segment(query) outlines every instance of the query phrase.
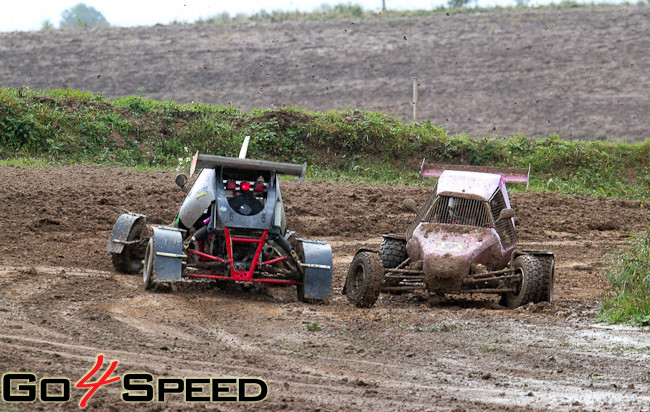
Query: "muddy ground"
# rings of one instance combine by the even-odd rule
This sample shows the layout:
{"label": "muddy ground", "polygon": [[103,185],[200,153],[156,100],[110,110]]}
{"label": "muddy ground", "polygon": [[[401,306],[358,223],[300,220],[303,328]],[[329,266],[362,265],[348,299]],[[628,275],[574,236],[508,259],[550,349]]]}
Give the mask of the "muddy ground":
{"label": "muddy ground", "polygon": [[[509,310],[498,305],[498,297],[462,295],[433,300],[421,293],[382,295],[374,309],[356,309],[340,294],[349,262],[358,246],[379,244],[381,233],[402,231],[412,216],[395,205],[408,196],[422,203],[428,189],[415,187],[283,181],[289,225],[305,237],[327,240],[333,246],[335,268],[332,299],[322,304],[298,303],[294,288],[209,287],[205,284],[184,284],[162,293],[144,292],[141,277],[116,273],[104,248],[116,217],[125,210],[147,213],[151,224],[170,223],[181,199],[172,174],[84,166],[47,169],[0,167],[0,220],[4,234],[0,239],[0,366],[2,371],[29,371],[41,376],[65,376],[75,383],[92,368],[99,353],[119,363],[114,375],[143,371],[159,376],[257,376],[269,381],[269,399],[253,406],[199,404],[197,408],[295,410],[650,410],[650,334],[631,327],[607,327],[594,320],[606,283],[602,270],[607,252],[623,246],[629,233],[641,229],[649,214],[638,202],[540,193],[512,193],[520,237],[526,246],[555,251],[557,259],[555,301]],[[101,387],[89,402],[89,410],[175,410],[187,407],[180,395],[171,395],[166,403],[127,405],[120,400],[121,386],[116,383]],[[76,409],[85,391],[73,388],[70,404],[0,405],[2,410]],[[309,323],[321,327],[309,332]]]}
{"label": "muddy ground", "polygon": [[523,134],[542,137],[554,133],[566,138],[642,141],[649,137],[650,83],[650,6],[618,6],[535,11],[440,15],[424,18],[287,22],[281,23],[226,25],[174,25],[153,27],[0,33],[0,86],[91,90],[112,97],[135,95],[187,103],[231,104],[245,110],[291,105],[319,111],[350,108],[380,110],[408,120],[412,117],[412,77],[419,77],[419,120],[429,120],[453,133],[466,133],[474,136]]}

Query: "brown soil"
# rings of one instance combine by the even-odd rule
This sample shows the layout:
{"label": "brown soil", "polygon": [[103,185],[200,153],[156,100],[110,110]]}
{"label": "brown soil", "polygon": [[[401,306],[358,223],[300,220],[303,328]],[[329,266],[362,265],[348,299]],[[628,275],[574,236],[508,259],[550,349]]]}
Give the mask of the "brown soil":
{"label": "brown soil", "polygon": [[288,104],[321,111],[350,108],[381,110],[409,120],[412,115],[412,77],[419,77],[419,120],[428,119],[454,133],[466,133],[474,136],[523,134],[543,137],[556,132],[563,138],[604,139],[644,141],[649,135],[650,89],[650,8],[646,6],[618,6],[534,11],[444,15],[413,19],[393,19],[317,21],[232,25],[178,25],[120,29],[99,29],[0,34],[0,86],[43,88],[69,88],[96,91],[111,97],[141,94],[150,98],[232,105],[245,110]]}
{"label": "brown soil", "polygon": [[[255,409],[326,410],[647,410],[650,400],[650,334],[639,329],[598,325],[594,319],[606,281],[601,273],[607,252],[623,246],[629,233],[643,228],[650,215],[637,202],[545,193],[512,193],[519,234],[526,246],[554,251],[557,258],[556,301],[509,310],[500,307],[496,296],[454,296],[432,299],[421,293],[382,295],[373,309],[356,309],[340,294],[348,265],[359,246],[379,246],[381,233],[404,231],[412,216],[397,206],[409,196],[422,203],[428,189],[414,187],[282,181],[290,227],[306,237],[326,240],[333,245],[335,268],[332,299],[322,304],[299,304],[293,288],[210,287],[204,283],[183,283],[164,293],[144,292],[141,277],[115,273],[104,249],[116,216],[127,210],[146,213],[151,224],[170,223],[181,200],[170,173],[136,172],[107,167],[72,167],[47,169],[1,167],[0,218],[5,235],[0,240],[0,371],[33,371],[39,376],[67,376],[75,383],[93,367],[97,353],[119,362],[116,375],[143,370],[159,376],[260,376],[270,383],[270,396]],[[166,404],[127,405],[121,401],[119,383],[100,388],[90,401],[91,410],[181,409],[186,406],[181,396],[172,395]],[[72,388],[73,401],[64,405],[35,403],[15,406],[19,409],[76,409],[84,391]],[[322,330],[308,331],[307,325],[316,321]],[[220,404],[219,408],[236,409],[240,407]]]}

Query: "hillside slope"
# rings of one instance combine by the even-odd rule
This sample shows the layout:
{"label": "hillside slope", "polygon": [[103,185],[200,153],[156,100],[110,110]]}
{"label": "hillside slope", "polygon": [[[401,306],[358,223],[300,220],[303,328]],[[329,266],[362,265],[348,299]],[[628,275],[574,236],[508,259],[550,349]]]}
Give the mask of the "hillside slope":
{"label": "hillside slope", "polygon": [[0,86],[12,87],[85,89],[115,97],[140,93],[145,97],[231,105],[246,110],[289,104],[319,111],[350,108],[384,111],[406,119],[411,116],[411,76],[420,78],[420,120],[428,119],[453,133],[467,133],[478,137],[493,134],[510,135],[518,132],[539,137],[557,133],[563,138],[602,139],[641,141],[649,137],[650,46],[650,6],[464,14],[423,18],[286,22],[277,24],[185,25],[0,34]]}

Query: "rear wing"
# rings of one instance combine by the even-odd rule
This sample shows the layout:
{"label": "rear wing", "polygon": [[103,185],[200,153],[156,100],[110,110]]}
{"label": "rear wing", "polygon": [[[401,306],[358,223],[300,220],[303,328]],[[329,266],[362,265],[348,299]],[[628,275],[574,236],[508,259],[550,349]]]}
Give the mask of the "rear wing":
{"label": "rear wing", "polygon": [[304,180],[307,164],[296,164],[239,158],[228,157],[212,155],[200,154],[197,152],[193,158],[190,169],[190,175],[191,177],[196,168],[208,168],[225,167],[245,170],[272,171],[281,174],[298,176],[301,184]]}
{"label": "rear wing", "polygon": [[421,178],[426,177],[439,177],[444,170],[451,170],[475,172],[496,174],[501,175],[505,183],[512,183],[525,184],[528,189],[530,172],[530,163],[528,169],[522,168],[508,168],[484,166],[456,165],[440,164],[425,164],[426,159],[423,159],[420,174]]}

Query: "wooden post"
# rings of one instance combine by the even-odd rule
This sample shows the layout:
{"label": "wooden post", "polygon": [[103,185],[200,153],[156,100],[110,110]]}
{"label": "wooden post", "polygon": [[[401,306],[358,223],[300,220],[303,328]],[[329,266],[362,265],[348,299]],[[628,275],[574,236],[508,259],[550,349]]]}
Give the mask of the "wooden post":
{"label": "wooden post", "polygon": [[418,80],[417,76],[412,78],[413,84],[413,122],[417,122],[418,120]]}
{"label": "wooden post", "polygon": [[382,0],[382,12],[385,12],[386,10],[386,1],[384,0]]}

